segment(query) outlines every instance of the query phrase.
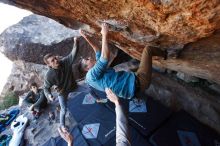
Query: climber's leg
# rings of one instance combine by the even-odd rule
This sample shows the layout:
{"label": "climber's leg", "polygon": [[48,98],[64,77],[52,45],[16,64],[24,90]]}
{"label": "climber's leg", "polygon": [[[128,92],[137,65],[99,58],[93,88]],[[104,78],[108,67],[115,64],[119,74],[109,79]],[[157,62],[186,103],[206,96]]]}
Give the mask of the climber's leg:
{"label": "climber's leg", "polygon": [[143,91],[147,88],[149,87],[151,81],[152,69],[152,52],[150,47],[145,47],[142,53],[141,60],[139,67],[136,73],[137,78],[139,81],[140,86],[140,90]]}

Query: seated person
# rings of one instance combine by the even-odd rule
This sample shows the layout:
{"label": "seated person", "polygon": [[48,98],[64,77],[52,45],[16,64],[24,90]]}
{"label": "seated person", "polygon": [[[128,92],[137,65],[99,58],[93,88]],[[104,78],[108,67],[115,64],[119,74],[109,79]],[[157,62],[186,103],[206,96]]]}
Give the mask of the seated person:
{"label": "seated person", "polygon": [[25,96],[24,100],[26,103],[31,104],[30,108],[28,109],[31,111],[35,118],[38,118],[40,115],[41,109],[46,107],[47,105],[47,99],[45,95],[44,96],[44,92],[43,89],[39,89],[36,83],[32,83],[30,86],[30,90],[26,96]]}

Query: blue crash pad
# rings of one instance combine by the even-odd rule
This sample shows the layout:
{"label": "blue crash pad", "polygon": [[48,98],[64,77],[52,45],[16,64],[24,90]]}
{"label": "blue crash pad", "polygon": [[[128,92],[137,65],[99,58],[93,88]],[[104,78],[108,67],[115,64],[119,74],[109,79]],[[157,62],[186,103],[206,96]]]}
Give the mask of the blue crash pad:
{"label": "blue crash pad", "polygon": [[1,121],[0,119],[0,133],[5,130],[5,128],[9,125],[10,125],[11,122],[15,119],[18,114],[19,114],[20,110],[16,109],[11,110],[8,114],[1,114],[0,117]]}

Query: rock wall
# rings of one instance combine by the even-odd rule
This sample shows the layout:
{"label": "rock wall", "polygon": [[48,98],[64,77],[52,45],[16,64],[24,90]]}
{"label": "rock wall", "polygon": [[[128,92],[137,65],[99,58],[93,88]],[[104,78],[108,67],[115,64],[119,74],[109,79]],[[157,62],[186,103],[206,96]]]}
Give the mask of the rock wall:
{"label": "rock wall", "polygon": [[41,65],[32,63],[28,63],[21,61],[15,61],[13,64],[12,70],[10,75],[8,78],[7,82],[4,87],[2,91],[1,95],[3,95],[9,91],[13,91],[14,92],[18,95],[20,95],[29,90],[29,87],[30,83],[35,82],[40,86],[44,85],[43,84],[44,75],[46,72],[47,68],[45,65]]}
{"label": "rock wall", "polygon": [[158,100],[165,105],[170,107],[174,110],[183,109],[185,110],[197,119],[203,123],[211,127],[216,130],[220,133],[220,124],[219,126],[220,120],[220,99],[218,94],[218,96],[214,96],[208,93],[202,89],[198,87],[193,87],[185,84],[181,84],[177,81],[167,76],[162,75],[157,73],[153,73],[152,83],[150,87],[146,92],[147,94],[152,96],[153,98]]}
{"label": "rock wall", "polygon": [[215,83],[220,84],[220,71],[219,73],[220,67],[220,31],[216,31],[212,36],[198,40],[197,42],[190,43],[185,46],[182,51],[178,59],[169,59],[165,61],[160,59],[154,60],[154,65],[159,67],[168,68],[168,69],[176,71],[185,73],[189,75],[197,77],[208,80]]}

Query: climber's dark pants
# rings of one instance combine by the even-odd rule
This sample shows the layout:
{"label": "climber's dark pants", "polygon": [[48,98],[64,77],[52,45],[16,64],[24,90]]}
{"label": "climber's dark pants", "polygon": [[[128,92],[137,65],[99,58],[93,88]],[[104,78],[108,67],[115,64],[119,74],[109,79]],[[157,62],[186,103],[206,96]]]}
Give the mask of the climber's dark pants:
{"label": "climber's dark pants", "polygon": [[47,104],[47,100],[46,97],[43,96],[42,95],[34,105],[34,110],[37,110],[35,111],[40,112],[42,108],[46,108]]}

